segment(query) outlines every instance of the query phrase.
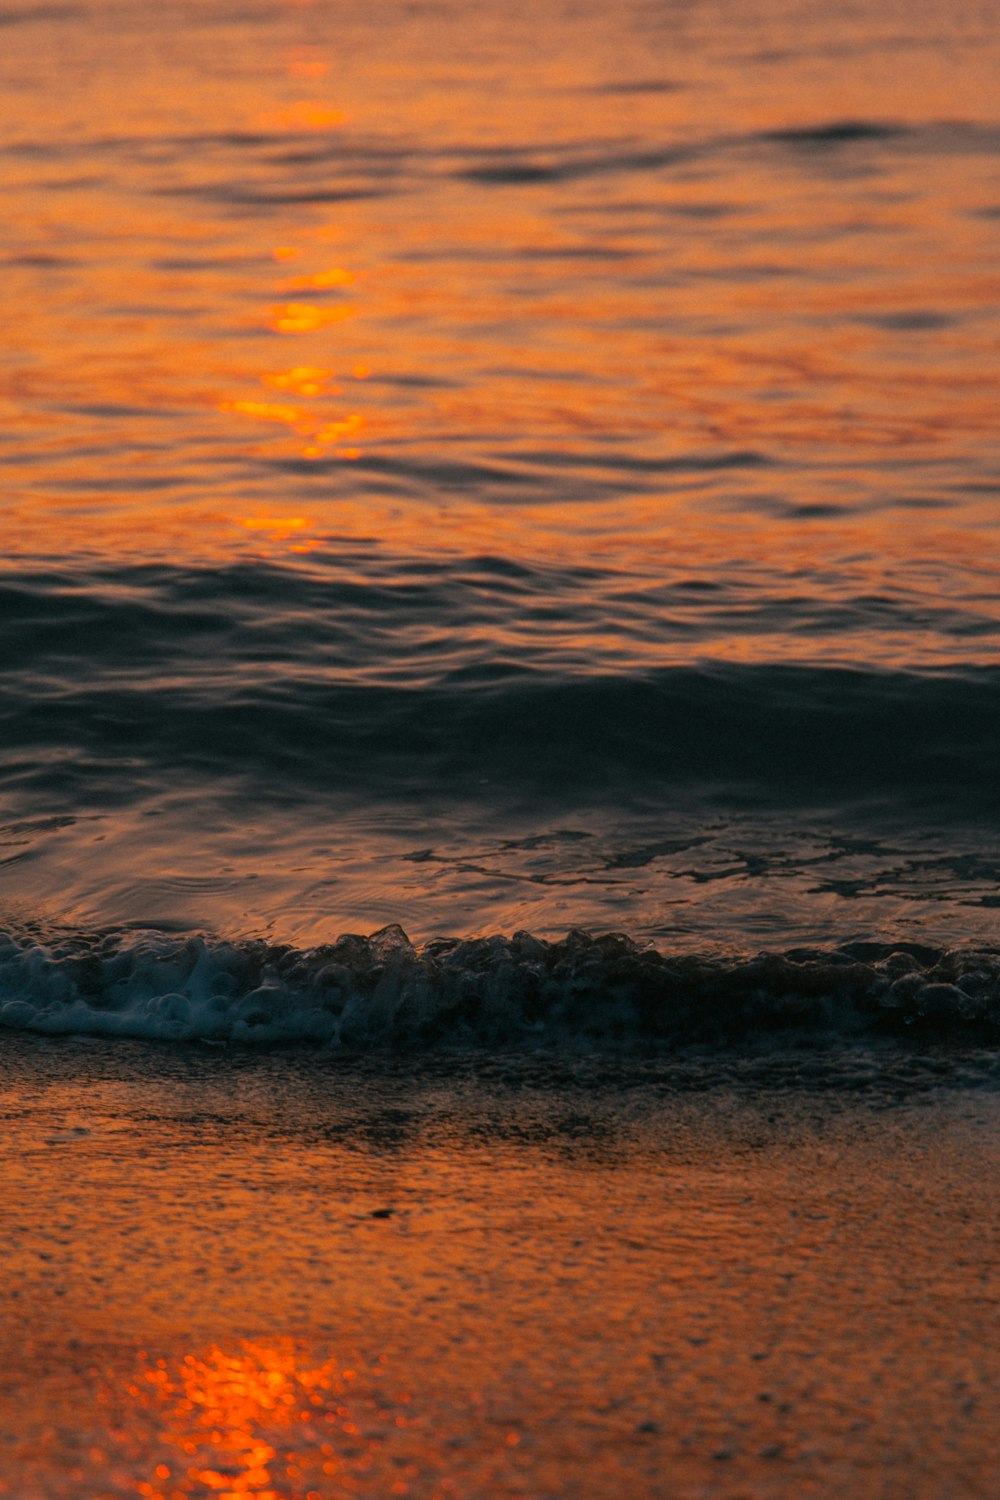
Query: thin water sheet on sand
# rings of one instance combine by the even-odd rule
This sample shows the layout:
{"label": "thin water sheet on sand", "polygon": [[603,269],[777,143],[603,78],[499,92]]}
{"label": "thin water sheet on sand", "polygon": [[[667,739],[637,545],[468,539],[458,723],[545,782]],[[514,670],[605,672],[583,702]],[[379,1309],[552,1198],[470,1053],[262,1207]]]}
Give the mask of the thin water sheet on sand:
{"label": "thin water sheet on sand", "polygon": [[381,1497],[842,1497],[918,1500],[995,1496],[1000,1344],[997,1339],[997,1100],[995,1053],[855,1049],[637,1064],[605,1059],[444,1057],[337,1061],[313,1056],[7,1036],[3,1056],[3,1349],[0,1361],[0,1494],[30,1500]]}

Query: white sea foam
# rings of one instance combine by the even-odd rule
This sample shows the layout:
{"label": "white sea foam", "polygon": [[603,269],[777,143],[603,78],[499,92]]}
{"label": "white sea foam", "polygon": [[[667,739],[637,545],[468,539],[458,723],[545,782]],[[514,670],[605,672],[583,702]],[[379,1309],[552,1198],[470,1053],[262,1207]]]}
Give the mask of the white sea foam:
{"label": "white sea foam", "polygon": [[433,942],[417,949],[397,926],[366,937],[349,936],[310,951],[258,942],[236,943],[155,933],[58,936],[47,941],[6,933],[0,946],[0,1025],[42,1033],[266,1045],[371,1046],[683,1046],[750,1047],[780,1037],[812,1042],[870,1034],[980,1040],[1000,1033],[1000,953],[859,945],[837,950],[764,955],[738,962],[666,955],[621,936],[573,932],[557,943],[527,935]]}

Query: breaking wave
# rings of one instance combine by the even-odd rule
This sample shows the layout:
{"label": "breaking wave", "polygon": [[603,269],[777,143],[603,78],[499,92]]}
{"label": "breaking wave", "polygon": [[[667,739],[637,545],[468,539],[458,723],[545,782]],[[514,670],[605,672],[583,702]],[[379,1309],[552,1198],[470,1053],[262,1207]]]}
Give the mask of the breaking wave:
{"label": "breaking wave", "polygon": [[691,1046],[744,1050],[776,1041],[819,1045],[870,1036],[983,1043],[1000,1040],[1000,949],[942,951],[916,944],[857,943],[826,951],[799,949],[738,960],[664,953],[619,934],[591,935],[578,930],[555,942],[525,934],[412,942],[394,925],[368,936],[348,935],[308,951],[258,940],[233,942],[152,932],[46,935],[6,932],[0,938],[0,1026],[48,1034],[276,1046],[294,1044],[353,1049],[458,1047],[653,1048],[664,1051]]}

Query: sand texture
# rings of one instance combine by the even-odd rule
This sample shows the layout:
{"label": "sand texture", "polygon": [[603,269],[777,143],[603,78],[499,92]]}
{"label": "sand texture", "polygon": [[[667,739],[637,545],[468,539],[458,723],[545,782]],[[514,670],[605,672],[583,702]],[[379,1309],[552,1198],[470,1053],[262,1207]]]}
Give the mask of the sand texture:
{"label": "sand texture", "polygon": [[860,1500],[991,1500],[1000,1493],[994,1444],[1000,1421],[998,1106],[988,1060],[849,1056],[806,1077],[800,1064],[650,1066],[430,1059],[415,1073],[408,1065],[27,1039],[6,1041],[2,1057],[3,1349],[0,1364],[0,1494],[22,1500],[388,1497],[661,1497],[672,1500],[843,1497]]}

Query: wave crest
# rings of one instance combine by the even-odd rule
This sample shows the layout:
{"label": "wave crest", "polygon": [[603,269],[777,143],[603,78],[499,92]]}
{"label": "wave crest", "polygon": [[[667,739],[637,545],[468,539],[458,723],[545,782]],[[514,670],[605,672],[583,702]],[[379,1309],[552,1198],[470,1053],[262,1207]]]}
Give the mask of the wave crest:
{"label": "wave crest", "polygon": [[1000,1038],[1000,950],[942,951],[915,945],[855,944],[832,950],[796,950],[739,960],[669,955],[615,933],[596,936],[577,930],[554,942],[528,934],[439,940],[417,947],[393,925],[368,936],[350,935],[308,951],[261,941],[231,942],[150,932],[59,935],[47,938],[7,932],[0,939],[0,1025],[40,1033],[266,1045],[309,1044],[325,1047],[525,1047],[748,1047],[793,1037],[816,1044],[868,1035],[983,1041]]}

